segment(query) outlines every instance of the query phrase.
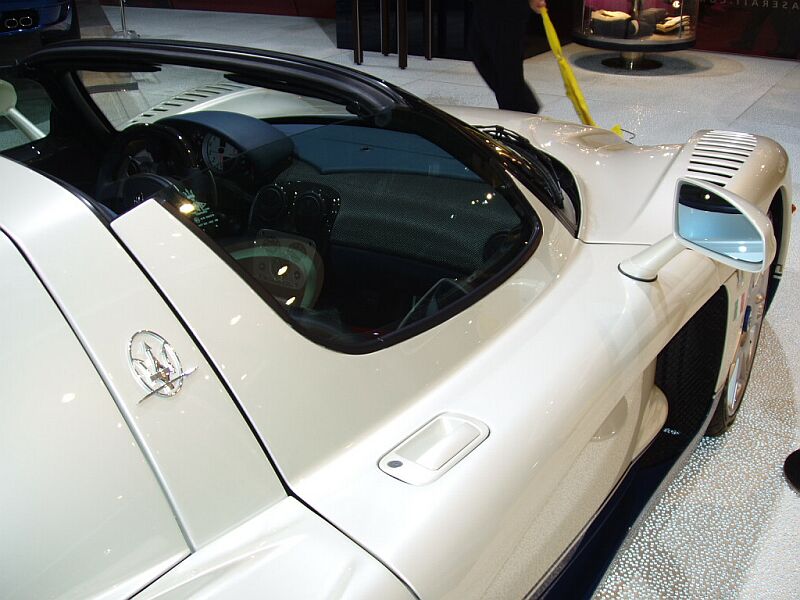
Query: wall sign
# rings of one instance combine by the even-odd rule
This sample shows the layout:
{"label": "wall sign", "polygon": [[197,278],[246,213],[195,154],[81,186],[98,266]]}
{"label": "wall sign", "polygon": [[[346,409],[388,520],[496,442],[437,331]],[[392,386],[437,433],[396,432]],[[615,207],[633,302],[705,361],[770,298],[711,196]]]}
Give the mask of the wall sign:
{"label": "wall sign", "polygon": [[700,11],[696,44],[697,49],[738,53],[798,60],[800,56],[800,0],[700,0]]}

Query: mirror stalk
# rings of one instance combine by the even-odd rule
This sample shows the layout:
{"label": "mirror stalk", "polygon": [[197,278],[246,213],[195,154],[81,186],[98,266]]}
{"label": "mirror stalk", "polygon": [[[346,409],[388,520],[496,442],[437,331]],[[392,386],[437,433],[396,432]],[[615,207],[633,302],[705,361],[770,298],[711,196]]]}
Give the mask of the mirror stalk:
{"label": "mirror stalk", "polygon": [[619,264],[618,269],[624,275],[638,281],[649,282],[656,281],[659,271],[685,248],[678,239],[671,235]]}

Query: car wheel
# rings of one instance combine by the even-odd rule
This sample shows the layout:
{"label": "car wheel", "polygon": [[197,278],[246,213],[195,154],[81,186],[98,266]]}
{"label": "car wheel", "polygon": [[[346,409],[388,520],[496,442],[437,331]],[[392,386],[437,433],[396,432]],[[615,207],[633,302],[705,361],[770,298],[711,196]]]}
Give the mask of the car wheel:
{"label": "car wheel", "polygon": [[744,316],[738,344],[717,409],[708,426],[707,435],[717,436],[723,434],[732,424],[739,409],[748,384],[759,340],[767,304],[767,293],[769,281],[769,271],[754,275],[747,296]]}

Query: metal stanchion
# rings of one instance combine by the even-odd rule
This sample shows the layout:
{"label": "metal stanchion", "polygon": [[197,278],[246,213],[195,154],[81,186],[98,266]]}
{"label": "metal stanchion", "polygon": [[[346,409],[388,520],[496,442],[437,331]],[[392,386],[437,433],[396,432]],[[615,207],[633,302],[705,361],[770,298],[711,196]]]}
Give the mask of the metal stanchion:
{"label": "metal stanchion", "polygon": [[390,17],[389,0],[381,0],[380,7],[381,31],[381,51],[383,55],[389,55],[390,51],[389,47],[390,37]]}
{"label": "metal stanchion", "polygon": [[113,36],[114,38],[131,39],[137,39],[141,36],[134,31],[127,28],[126,13],[126,0],[120,0],[121,31],[116,31]]}
{"label": "metal stanchion", "polygon": [[425,0],[423,11],[423,37],[424,55],[427,60],[432,60],[432,0]]}
{"label": "metal stanchion", "polygon": [[360,11],[359,0],[352,0],[352,14],[353,36],[354,63],[358,65],[363,64],[362,28],[361,15]]}
{"label": "metal stanchion", "polygon": [[398,65],[400,69],[406,69],[408,62],[408,42],[407,19],[407,0],[397,0],[397,34],[398,56]]}

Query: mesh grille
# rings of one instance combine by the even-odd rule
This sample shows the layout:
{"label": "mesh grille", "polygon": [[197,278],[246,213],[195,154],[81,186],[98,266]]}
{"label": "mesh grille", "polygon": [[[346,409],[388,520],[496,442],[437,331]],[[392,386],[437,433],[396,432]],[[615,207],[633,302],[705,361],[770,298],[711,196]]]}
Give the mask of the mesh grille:
{"label": "mesh grille", "polygon": [[651,464],[679,454],[694,437],[708,414],[714,398],[715,386],[722,359],[728,307],[728,298],[725,288],[720,288],[717,292],[676,335],[658,357],[655,383],[664,392],[669,402],[668,418],[663,429],[647,453],[647,463]]}
{"label": "mesh grille", "polygon": [[353,247],[382,252],[468,272],[479,269],[485,261],[484,251],[489,240],[495,234],[513,229],[520,224],[520,218],[503,197],[487,203],[484,199],[494,191],[485,183],[441,177],[391,173],[348,173],[322,174],[310,166],[299,161],[282,175],[283,180],[310,180],[333,187],[341,194],[341,206],[332,234],[332,242]]}
{"label": "mesh grille", "polygon": [[697,142],[692,152],[688,173],[692,177],[710,182],[723,187],[729,182],[756,148],[757,140],[753,135],[742,133],[716,130],[712,130],[704,134]]}

